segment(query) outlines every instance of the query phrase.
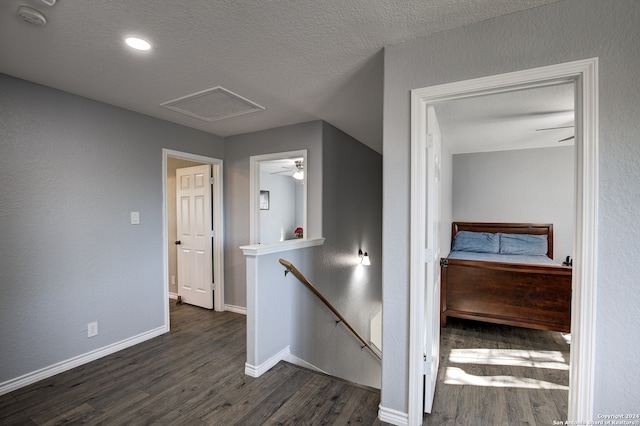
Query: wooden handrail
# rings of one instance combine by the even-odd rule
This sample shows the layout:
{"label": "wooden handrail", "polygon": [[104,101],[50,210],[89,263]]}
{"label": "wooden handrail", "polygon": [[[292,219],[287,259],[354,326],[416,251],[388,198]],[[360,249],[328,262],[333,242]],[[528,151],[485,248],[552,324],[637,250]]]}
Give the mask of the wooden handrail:
{"label": "wooden handrail", "polygon": [[279,259],[279,262],[288,270],[284,273],[291,272],[325,304],[352,333],[358,338],[363,345],[362,348],[366,347],[373,354],[381,361],[381,356],[370,345],[336,309],[307,279],[291,262],[283,259]]}

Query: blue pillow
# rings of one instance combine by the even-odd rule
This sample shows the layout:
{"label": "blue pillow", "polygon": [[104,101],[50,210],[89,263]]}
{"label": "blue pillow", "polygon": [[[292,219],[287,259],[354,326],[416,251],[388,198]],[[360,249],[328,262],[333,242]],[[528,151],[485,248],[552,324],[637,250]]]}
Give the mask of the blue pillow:
{"label": "blue pillow", "polygon": [[454,236],[452,251],[461,251],[481,253],[492,253],[497,254],[499,251],[499,239],[498,234],[482,232],[460,231]]}
{"label": "blue pillow", "polygon": [[514,234],[509,234],[499,233],[500,245],[499,254],[514,255],[547,255],[548,249],[548,244],[547,235]]}

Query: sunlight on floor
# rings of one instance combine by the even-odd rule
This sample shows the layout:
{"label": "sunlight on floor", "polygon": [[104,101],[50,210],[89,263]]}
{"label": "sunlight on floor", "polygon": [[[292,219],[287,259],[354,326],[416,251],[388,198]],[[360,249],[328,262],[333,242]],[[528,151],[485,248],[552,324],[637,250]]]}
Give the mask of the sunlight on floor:
{"label": "sunlight on floor", "polygon": [[500,365],[509,366],[517,366],[539,368],[562,370],[569,370],[569,360],[566,359],[561,352],[557,351],[524,350],[510,349],[492,349],[475,348],[471,349],[452,349],[449,356],[450,363],[463,364]]}
{"label": "sunlight on floor", "polygon": [[569,390],[568,386],[561,385],[545,381],[528,378],[508,376],[507,375],[497,376],[478,376],[466,373],[463,369],[455,367],[447,367],[444,383],[452,385],[467,385],[487,387],[496,387],[505,388],[509,387],[516,388],[541,389],[546,389]]}
{"label": "sunlight on floor", "polygon": [[[470,348],[472,349],[451,349],[449,356],[449,363],[456,364],[503,366],[537,368],[569,371],[569,362],[560,351],[505,349]],[[462,367],[449,367],[445,370],[445,383],[455,385],[467,385],[491,387],[509,387],[535,389],[547,389],[568,390],[568,386],[556,384],[551,382],[524,377],[518,377],[506,375],[482,376],[467,373]]]}

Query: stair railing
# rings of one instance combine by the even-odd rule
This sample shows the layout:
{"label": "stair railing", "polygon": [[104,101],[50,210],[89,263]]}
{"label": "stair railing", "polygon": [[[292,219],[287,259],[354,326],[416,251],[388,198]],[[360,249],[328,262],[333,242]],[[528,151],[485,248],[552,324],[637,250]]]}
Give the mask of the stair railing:
{"label": "stair railing", "polygon": [[342,322],[363,345],[361,349],[366,347],[370,352],[380,360],[381,360],[381,355],[376,351],[372,347],[354,328],[337,310],[307,279],[291,262],[283,259],[279,259],[279,262],[286,268],[285,275],[286,276],[288,272],[292,272],[296,277],[301,282],[329,308],[336,316],[339,320],[336,322]]}

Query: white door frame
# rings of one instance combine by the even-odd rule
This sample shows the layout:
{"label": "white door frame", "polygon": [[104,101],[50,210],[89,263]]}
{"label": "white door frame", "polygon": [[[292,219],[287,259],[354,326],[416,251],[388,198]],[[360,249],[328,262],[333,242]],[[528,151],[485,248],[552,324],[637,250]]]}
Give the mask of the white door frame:
{"label": "white door frame", "polygon": [[568,409],[568,421],[592,418],[593,410],[596,313],[598,188],[598,58],[583,60],[412,90],[411,97],[411,252],[410,264],[408,421],[410,425],[422,425],[422,345],[424,308],[420,294],[419,274],[421,255],[419,235],[424,235],[424,218],[419,216],[426,202],[425,169],[420,163],[418,153],[426,144],[426,107],[431,103],[474,96],[559,84],[563,82],[575,83],[576,124],[575,155],[575,224],[573,281],[571,322],[572,346],[570,353],[570,375]]}
{"label": "white door frame", "polygon": [[163,271],[165,310],[165,323],[169,330],[169,291],[168,268],[168,243],[167,192],[167,157],[182,159],[211,165],[213,178],[212,211],[212,226],[215,233],[213,241],[213,275],[215,296],[214,301],[214,311],[225,311],[224,296],[224,262],[223,193],[223,161],[219,159],[162,148],[162,157],[163,225]]}

